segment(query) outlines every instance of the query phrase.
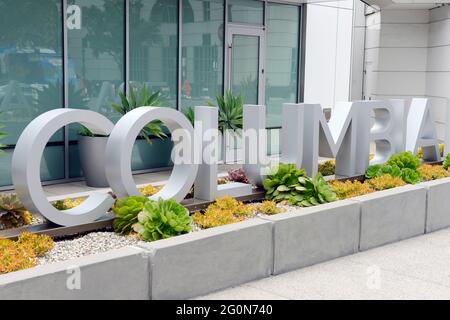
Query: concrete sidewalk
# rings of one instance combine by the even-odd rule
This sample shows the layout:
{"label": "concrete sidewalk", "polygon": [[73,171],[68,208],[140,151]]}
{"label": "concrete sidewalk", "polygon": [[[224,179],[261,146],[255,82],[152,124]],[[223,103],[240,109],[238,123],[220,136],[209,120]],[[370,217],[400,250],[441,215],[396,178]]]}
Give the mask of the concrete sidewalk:
{"label": "concrete sidewalk", "polygon": [[378,248],[295,271],[253,282],[198,298],[199,299],[224,299],[228,300],[241,299],[450,299],[450,228],[440,231]]}

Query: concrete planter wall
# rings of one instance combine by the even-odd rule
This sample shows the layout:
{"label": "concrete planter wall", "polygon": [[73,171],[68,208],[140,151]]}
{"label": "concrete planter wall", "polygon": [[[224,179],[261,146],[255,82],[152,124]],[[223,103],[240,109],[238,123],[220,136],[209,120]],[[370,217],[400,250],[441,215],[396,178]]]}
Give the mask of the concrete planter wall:
{"label": "concrete planter wall", "polygon": [[149,277],[147,252],[138,248],[129,247],[63,262],[41,266],[0,276],[0,300],[35,299],[43,300],[66,299],[148,299],[149,295],[148,289]]}
{"label": "concrete planter wall", "polygon": [[427,213],[425,230],[427,233],[430,232],[445,228],[450,226],[450,178],[446,178],[422,183],[420,185],[427,189]]}
{"label": "concrete planter wall", "polygon": [[426,213],[426,199],[427,189],[421,186],[415,185],[414,184],[381,191],[351,199],[351,201],[359,202],[361,210],[361,229],[359,249],[362,251],[393,242],[398,241],[422,234],[424,234]]}
{"label": "concrete planter wall", "polygon": [[[140,248],[130,247],[60,263],[47,265],[0,276],[0,299],[181,299],[194,297],[268,276],[311,265],[424,233],[426,224],[428,232],[450,225],[450,219],[447,210],[450,204],[447,196],[450,186],[450,178],[420,184],[401,187],[309,208],[299,208],[295,211],[264,218],[257,218],[235,224],[214,228],[146,244]],[[72,290],[66,285],[72,275],[67,272],[72,267],[80,267],[81,288]]]}
{"label": "concrete planter wall", "polygon": [[308,208],[301,208],[291,213],[280,214],[264,218],[273,222],[274,242],[274,274],[278,274],[343,256],[355,253],[358,251],[360,227],[360,210],[359,203],[346,200],[345,200]]}
{"label": "concrete planter wall", "polygon": [[257,219],[252,219],[247,221],[192,233],[151,243],[142,247],[150,252],[151,278],[151,286],[150,291],[152,299],[185,299],[205,294],[217,290],[237,285],[261,278],[270,276],[272,272],[273,257],[272,236],[272,226],[270,222]]}

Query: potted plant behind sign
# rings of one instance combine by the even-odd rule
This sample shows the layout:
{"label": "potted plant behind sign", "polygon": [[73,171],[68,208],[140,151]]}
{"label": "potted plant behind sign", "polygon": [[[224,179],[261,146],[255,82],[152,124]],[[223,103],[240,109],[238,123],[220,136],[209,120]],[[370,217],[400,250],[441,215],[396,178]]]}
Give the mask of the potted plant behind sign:
{"label": "potted plant behind sign", "polygon": [[[235,139],[240,136],[243,125],[243,102],[244,100],[242,95],[234,96],[230,90],[226,90],[224,96],[216,96],[216,100],[219,113],[218,128],[222,135],[220,142],[219,140],[220,157],[226,164],[227,158],[227,152],[229,139]],[[208,102],[208,105],[213,107],[215,106],[212,102]]]}
{"label": "potted plant behind sign", "polygon": [[[79,154],[81,166],[86,179],[86,185],[93,187],[107,187],[108,185],[104,169],[106,145],[108,140],[108,136],[95,135],[84,126],[78,133]],[[130,88],[128,98],[123,92],[119,92],[120,104],[112,103],[111,108],[122,116],[138,107],[149,106],[160,106],[159,92],[150,93],[145,85],[140,88],[133,88],[130,83]],[[162,139],[167,137],[163,124],[160,120],[154,120],[142,129],[139,136],[150,144],[152,143],[151,138],[153,136]],[[145,151],[140,150],[141,154]]]}

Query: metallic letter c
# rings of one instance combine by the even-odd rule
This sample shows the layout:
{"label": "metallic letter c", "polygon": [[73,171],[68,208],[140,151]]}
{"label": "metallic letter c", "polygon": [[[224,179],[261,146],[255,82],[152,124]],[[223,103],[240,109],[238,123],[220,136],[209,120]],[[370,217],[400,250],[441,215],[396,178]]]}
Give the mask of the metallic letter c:
{"label": "metallic letter c", "polygon": [[65,226],[70,226],[88,223],[96,220],[106,214],[114,202],[113,198],[108,194],[94,193],[80,205],[72,209],[60,211],[55,208],[49,203],[43,190],[40,178],[40,163],[46,144],[55,133],[61,128],[72,123],[80,123],[96,134],[109,135],[114,126],[107,118],[93,111],[73,109],[56,109],[47,112],[34,119],[23,131],[16,145],[12,160],[12,178],[16,191],[26,208],[35,213],[40,213],[53,223]]}

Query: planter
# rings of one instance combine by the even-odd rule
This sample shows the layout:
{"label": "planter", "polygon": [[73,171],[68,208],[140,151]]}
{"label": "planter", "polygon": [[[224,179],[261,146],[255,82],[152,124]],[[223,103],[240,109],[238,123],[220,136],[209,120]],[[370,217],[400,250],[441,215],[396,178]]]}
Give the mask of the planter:
{"label": "planter", "polygon": [[96,187],[100,188],[109,186],[106,176],[104,164],[105,164],[105,152],[108,139],[107,137],[90,137],[78,135],[78,140],[80,164],[86,180],[86,184],[91,187]]}
{"label": "planter", "polygon": [[[0,300],[38,299],[42,300],[65,299],[149,299],[148,286],[149,280],[148,259],[145,251],[138,248],[128,247],[120,249],[67,261],[41,266],[4,275],[0,275]],[[79,279],[79,290],[77,286],[77,279]]]}
{"label": "planter", "polygon": [[358,252],[359,239],[360,217],[360,208],[359,203],[347,200],[343,200],[308,208],[300,208],[293,212],[271,216],[263,219],[273,222],[274,244],[274,274],[278,274],[340,257]]}
{"label": "planter", "polygon": [[353,198],[350,200],[359,202],[361,210],[361,226],[360,243],[359,248],[361,251],[408,238],[422,234],[424,234],[426,213],[426,199],[427,189],[421,186],[415,185],[414,184],[381,191],[366,195]]}
{"label": "planter", "polygon": [[450,178],[444,178],[419,184],[427,189],[427,209],[426,226],[425,230],[427,233],[435,231],[444,228],[449,227],[450,225]]}
{"label": "planter", "polygon": [[151,286],[150,290],[152,299],[184,299],[194,297],[261,278],[270,276],[272,272],[273,257],[272,246],[272,223],[255,218],[235,224],[218,227],[158,241],[147,244],[141,248],[150,251],[151,279]]}

